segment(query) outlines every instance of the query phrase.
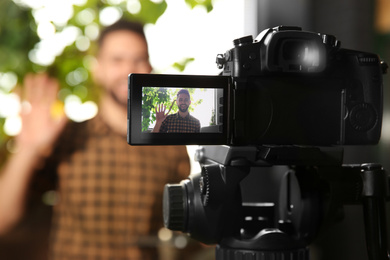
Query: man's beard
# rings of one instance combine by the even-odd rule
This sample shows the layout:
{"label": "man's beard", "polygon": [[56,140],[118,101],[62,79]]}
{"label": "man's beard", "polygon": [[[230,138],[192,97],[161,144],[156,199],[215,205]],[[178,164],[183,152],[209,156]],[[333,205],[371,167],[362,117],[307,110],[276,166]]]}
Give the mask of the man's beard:
{"label": "man's beard", "polygon": [[123,100],[118,97],[113,90],[109,90],[109,94],[112,98],[114,101],[114,102],[123,107],[127,109],[127,97]]}
{"label": "man's beard", "polygon": [[188,108],[188,106],[186,106],[183,108],[180,106],[178,107],[180,112],[187,112]]}
{"label": "man's beard", "polygon": [[104,87],[103,85],[103,89],[109,97],[111,97],[114,102],[118,105],[123,107],[127,109],[127,102],[128,92],[127,80],[119,79],[118,79],[110,84],[108,84]]}

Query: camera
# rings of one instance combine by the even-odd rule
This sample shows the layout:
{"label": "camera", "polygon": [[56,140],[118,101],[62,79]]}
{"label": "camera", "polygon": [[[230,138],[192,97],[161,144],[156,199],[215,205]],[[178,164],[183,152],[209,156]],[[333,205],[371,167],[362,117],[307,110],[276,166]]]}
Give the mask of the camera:
{"label": "camera", "polygon": [[[234,40],[234,47],[216,58],[217,65],[222,71],[220,76],[173,75],[129,74],[128,116],[128,143],[132,145],[181,145],[194,144],[205,145],[198,149],[195,156],[201,167],[201,172],[190,176],[178,184],[167,184],[164,189],[163,204],[164,223],[167,228],[187,233],[198,241],[208,244],[216,244],[216,259],[261,259],[306,260],[310,258],[309,245],[316,236],[321,225],[331,222],[344,205],[363,204],[368,255],[370,260],[388,259],[385,204],[389,197],[387,175],[382,166],[374,163],[343,165],[343,145],[376,145],[380,139],[382,119],[382,74],[386,73],[387,66],[376,54],[341,48],[338,40],[332,35],[303,31],[298,27],[280,26],[264,30],[254,41],[251,35]],[[155,132],[152,126],[157,117],[157,103],[163,103],[168,107],[182,88],[203,93],[204,101],[202,113],[211,112],[210,122],[202,123],[199,134],[183,131]]]}
{"label": "camera", "polygon": [[[384,67],[379,57],[375,54],[340,48],[340,42],[331,35],[302,31],[299,27],[281,26],[265,30],[255,40],[250,36],[234,40],[234,47],[222,55],[217,55],[217,64],[223,70],[221,76],[129,74],[128,143],[137,145],[148,144],[258,145],[268,144],[275,145],[308,145],[315,146],[376,144],[380,140],[382,116],[382,74]],[[151,95],[144,90],[153,89],[155,94],[155,103],[159,102],[158,96],[169,88],[190,88],[206,90],[215,97],[204,110],[213,111],[213,125],[203,124],[200,134],[186,133],[177,134],[173,133],[155,134],[142,127],[143,121],[154,115],[154,107],[150,106],[145,110],[145,99]]]}

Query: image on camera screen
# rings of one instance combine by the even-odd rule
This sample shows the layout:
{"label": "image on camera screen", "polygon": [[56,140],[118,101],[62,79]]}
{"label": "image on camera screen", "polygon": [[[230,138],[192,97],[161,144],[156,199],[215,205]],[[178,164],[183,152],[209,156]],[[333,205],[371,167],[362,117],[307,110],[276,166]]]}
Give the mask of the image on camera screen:
{"label": "image on camera screen", "polygon": [[221,133],[223,122],[218,120],[218,116],[221,112],[219,108],[218,100],[223,99],[222,89],[210,88],[197,88],[175,87],[142,87],[142,100],[141,121],[143,133],[179,133],[183,134],[192,133]]}
{"label": "image on camera screen", "polygon": [[128,118],[128,143],[132,145],[184,145],[197,144],[206,145],[223,144],[227,143],[228,137],[228,114],[227,110],[229,97],[228,92],[230,77],[220,76],[176,75],[160,74],[129,74]]}

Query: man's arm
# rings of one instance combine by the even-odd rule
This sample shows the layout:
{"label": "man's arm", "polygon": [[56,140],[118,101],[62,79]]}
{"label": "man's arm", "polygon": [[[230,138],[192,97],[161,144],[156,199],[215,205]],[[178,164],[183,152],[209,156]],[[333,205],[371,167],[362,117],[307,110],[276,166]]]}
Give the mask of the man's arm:
{"label": "man's arm", "polygon": [[21,133],[15,138],[17,150],[16,154],[12,154],[0,171],[0,234],[4,233],[11,228],[19,221],[23,214],[26,198],[32,177],[35,171],[49,154],[55,142],[66,123],[66,117],[63,115],[57,118],[53,118],[51,111],[51,107],[56,98],[58,87],[58,81],[51,79],[45,74],[38,75],[27,75],[25,79],[25,86],[24,86],[26,98],[29,102],[30,106],[22,112],[22,128]]}
{"label": "man's arm", "polygon": [[0,176],[0,235],[6,232],[18,222],[23,214],[25,203],[29,185],[32,178],[32,174],[42,159],[35,150],[27,148],[23,149],[10,157],[1,171]]}

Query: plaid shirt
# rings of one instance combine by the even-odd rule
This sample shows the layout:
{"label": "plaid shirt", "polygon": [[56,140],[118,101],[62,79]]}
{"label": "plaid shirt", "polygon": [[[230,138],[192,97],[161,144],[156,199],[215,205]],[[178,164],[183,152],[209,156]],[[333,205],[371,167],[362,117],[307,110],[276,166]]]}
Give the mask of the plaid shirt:
{"label": "plaid shirt", "polygon": [[190,166],[185,147],[181,146],[162,146],[158,147],[142,146],[137,147],[128,145],[125,137],[112,132],[98,116],[91,120],[81,123],[70,123],[58,143],[53,155],[47,163],[43,170],[58,174],[58,189],[60,197],[59,203],[54,207],[53,228],[51,242],[50,259],[116,259],[157,259],[156,250],[148,241],[162,226],[162,195],[164,184],[176,182],[188,177]]}
{"label": "plaid shirt", "polygon": [[189,114],[185,117],[184,118],[180,116],[178,111],[178,113],[169,115],[166,118],[162,123],[159,132],[164,133],[199,133],[200,131],[200,121],[194,117]]}

